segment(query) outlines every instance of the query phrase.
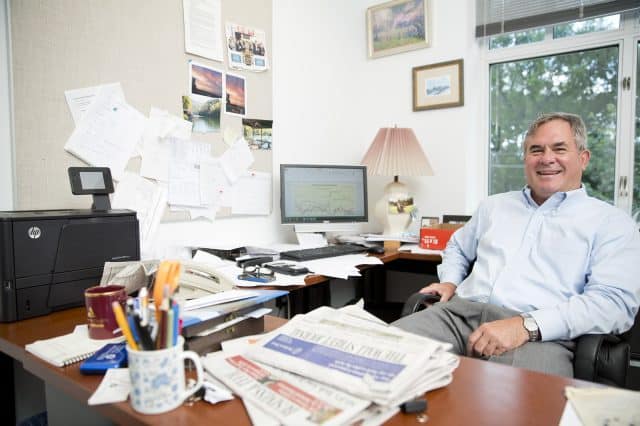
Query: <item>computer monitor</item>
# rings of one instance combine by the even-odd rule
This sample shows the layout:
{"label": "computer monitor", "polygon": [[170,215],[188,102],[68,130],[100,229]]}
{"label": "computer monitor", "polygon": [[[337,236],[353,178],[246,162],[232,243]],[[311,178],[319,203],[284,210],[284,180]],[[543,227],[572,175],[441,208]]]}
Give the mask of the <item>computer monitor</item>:
{"label": "computer monitor", "polygon": [[346,229],[345,225],[368,221],[367,196],[367,175],[365,166],[334,165],[290,164],[281,164],[280,169],[281,214],[282,224],[296,224],[296,232],[321,232],[338,231]]}

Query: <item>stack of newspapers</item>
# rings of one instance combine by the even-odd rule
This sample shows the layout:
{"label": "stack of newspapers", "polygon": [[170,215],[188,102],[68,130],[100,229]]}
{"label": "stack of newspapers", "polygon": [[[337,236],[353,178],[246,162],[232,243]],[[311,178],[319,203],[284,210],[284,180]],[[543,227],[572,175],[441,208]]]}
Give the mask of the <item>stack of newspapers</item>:
{"label": "stack of newspapers", "polygon": [[381,424],[398,411],[398,405],[451,382],[453,370],[458,366],[459,358],[448,352],[450,345],[412,334],[390,326],[363,310],[361,305],[353,305],[340,309],[322,307],[304,315],[298,315],[278,329],[256,338],[252,344],[241,345],[208,355],[204,360],[204,366],[211,374],[242,398],[254,423],[288,424],[297,425]]}

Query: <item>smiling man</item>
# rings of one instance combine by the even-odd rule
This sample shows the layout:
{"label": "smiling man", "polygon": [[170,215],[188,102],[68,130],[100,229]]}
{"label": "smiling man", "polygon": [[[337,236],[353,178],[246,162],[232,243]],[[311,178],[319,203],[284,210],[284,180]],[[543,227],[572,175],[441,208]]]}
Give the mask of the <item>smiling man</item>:
{"label": "smiling man", "polygon": [[453,235],[444,252],[442,264],[438,268],[439,282],[428,285],[420,292],[440,294],[441,301],[428,309],[400,319],[393,324],[408,331],[452,343],[455,353],[482,357],[492,361],[569,377],[573,376],[572,363],[575,337],[590,333],[624,332],[632,326],[640,301],[640,236],[637,226],[626,213],[604,202],[588,196],[581,180],[590,158],[587,146],[585,125],[580,117],[565,113],[544,114],[531,124],[525,137],[524,150],[524,167],[527,184],[523,190],[494,195],[482,203],[470,221]]}

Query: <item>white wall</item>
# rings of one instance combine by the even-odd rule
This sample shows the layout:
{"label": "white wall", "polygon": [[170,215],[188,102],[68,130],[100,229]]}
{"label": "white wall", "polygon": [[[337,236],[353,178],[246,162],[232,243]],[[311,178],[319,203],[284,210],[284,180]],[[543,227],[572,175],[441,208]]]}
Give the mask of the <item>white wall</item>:
{"label": "white wall", "polygon": [[[368,7],[379,4],[380,0],[316,0],[312,1],[278,0],[274,2],[274,133],[276,162],[341,163],[358,164],[379,128],[395,125],[413,128],[435,170],[435,177],[400,178],[409,184],[422,215],[460,214],[472,213],[485,189],[483,168],[486,144],[480,136],[478,120],[483,90],[479,71],[479,50],[473,35],[474,20],[473,3],[465,0],[433,0],[431,21],[433,42],[430,48],[374,59],[367,58],[365,13]],[[465,103],[463,107],[416,112],[412,112],[412,67],[451,60],[464,58],[465,85]],[[369,183],[370,206],[380,197],[384,186],[392,177],[371,177]]]}
{"label": "white wall", "polygon": [[0,210],[12,210],[14,206],[13,173],[13,159],[12,138],[10,88],[9,34],[8,11],[8,0],[1,0],[0,3]]}

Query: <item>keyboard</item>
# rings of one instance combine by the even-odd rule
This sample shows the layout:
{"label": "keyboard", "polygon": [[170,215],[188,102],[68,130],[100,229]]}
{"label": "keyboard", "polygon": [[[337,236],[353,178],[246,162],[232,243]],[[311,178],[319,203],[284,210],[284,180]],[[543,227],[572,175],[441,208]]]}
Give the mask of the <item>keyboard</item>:
{"label": "keyboard", "polygon": [[368,249],[362,246],[346,244],[341,244],[339,245],[331,245],[323,247],[304,249],[286,251],[280,253],[280,258],[298,261],[304,261],[322,258],[332,257],[351,254],[360,253],[365,251]]}

